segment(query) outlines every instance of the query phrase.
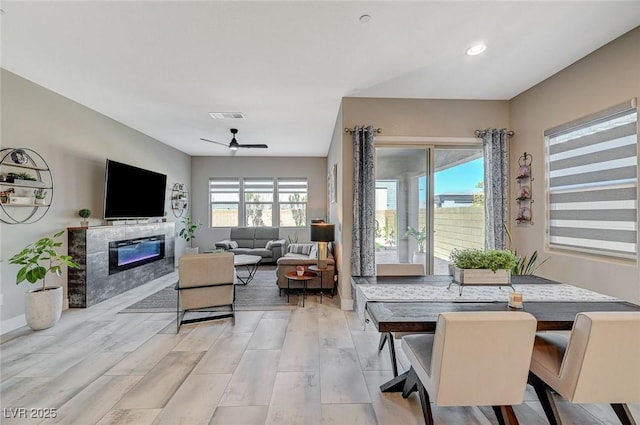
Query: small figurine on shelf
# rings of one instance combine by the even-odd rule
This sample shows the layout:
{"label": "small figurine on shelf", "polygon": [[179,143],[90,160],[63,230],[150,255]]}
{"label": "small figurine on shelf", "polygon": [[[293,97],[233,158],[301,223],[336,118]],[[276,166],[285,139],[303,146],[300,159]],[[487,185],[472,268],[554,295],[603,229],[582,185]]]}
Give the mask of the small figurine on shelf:
{"label": "small figurine on shelf", "polygon": [[518,212],[517,216],[516,221],[521,222],[530,222],[531,220],[531,213],[529,208],[527,207],[521,207]]}
{"label": "small figurine on shelf", "polygon": [[522,186],[520,189],[519,197],[516,199],[521,200],[526,200],[530,199],[530,191],[528,186]]}
{"label": "small figurine on shelf", "polygon": [[10,188],[5,191],[1,191],[0,194],[0,203],[4,204],[8,204],[9,203],[10,195],[13,193],[15,193],[15,189],[14,188]]}
{"label": "small figurine on shelf", "polygon": [[92,211],[86,208],[84,208],[79,210],[78,215],[83,219],[81,222],[81,227],[88,227],[89,223],[88,219],[91,215]]}

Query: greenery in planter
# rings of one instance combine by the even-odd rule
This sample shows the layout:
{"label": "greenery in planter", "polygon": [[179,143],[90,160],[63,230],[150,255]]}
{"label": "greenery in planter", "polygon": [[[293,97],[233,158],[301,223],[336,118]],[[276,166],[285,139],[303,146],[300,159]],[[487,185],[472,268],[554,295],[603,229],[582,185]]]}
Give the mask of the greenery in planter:
{"label": "greenery in planter", "polygon": [[[549,257],[544,258],[543,260],[538,263],[538,251],[534,250],[530,256],[519,256],[516,250],[511,250],[517,259],[517,264],[513,267],[511,271],[512,275],[533,275],[535,271],[547,261],[548,261]],[[508,238],[510,248],[512,241],[511,233],[505,224],[504,228]]]}
{"label": "greenery in planter", "polygon": [[62,266],[66,266],[70,268],[79,268],[79,264],[73,261],[72,257],[67,255],[62,255],[57,252],[57,248],[62,247],[62,242],[57,242],[54,240],[63,234],[64,230],[55,233],[52,238],[45,237],[32,244],[28,245],[19,253],[9,259],[9,264],[15,264],[23,266],[17,271],[16,284],[20,284],[26,280],[30,283],[34,284],[42,279],[42,290],[45,291],[45,279],[48,273],[52,273],[58,276],[62,275]]}
{"label": "greenery in planter", "polygon": [[14,179],[28,180],[33,181],[37,181],[37,179],[28,173],[24,172],[20,172],[16,173],[10,173],[13,174]]}
{"label": "greenery in planter", "polygon": [[512,270],[517,264],[518,260],[514,253],[508,250],[488,250],[484,251],[479,249],[454,249],[450,255],[450,260],[454,265],[460,269],[489,269],[494,272],[499,269],[505,269]]}
{"label": "greenery in planter", "polygon": [[409,225],[407,232],[405,233],[405,237],[411,237],[415,238],[418,244],[418,252],[425,252],[426,234],[426,226],[420,231],[410,226]]}
{"label": "greenery in planter", "polygon": [[37,199],[44,199],[46,198],[47,190],[43,189],[35,189],[34,192],[34,197]]}
{"label": "greenery in planter", "polygon": [[85,208],[78,210],[78,215],[85,220],[90,217],[92,213],[90,209]]}
{"label": "greenery in planter", "polygon": [[192,221],[191,217],[185,217],[181,222],[186,226],[180,230],[179,235],[181,237],[187,242],[189,242],[193,239],[195,239],[195,232],[203,223]]}

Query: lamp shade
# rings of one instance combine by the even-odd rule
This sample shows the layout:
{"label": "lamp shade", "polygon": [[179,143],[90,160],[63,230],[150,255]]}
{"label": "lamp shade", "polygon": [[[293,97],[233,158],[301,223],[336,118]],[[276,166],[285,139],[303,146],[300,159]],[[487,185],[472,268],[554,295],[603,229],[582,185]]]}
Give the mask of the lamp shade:
{"label": "lamp shade", "polygon": [[311,226],[311,233],[310,240],[317,242],[329,242],[334,241],[335,237],[335,225],[327,223],[313,223]]}

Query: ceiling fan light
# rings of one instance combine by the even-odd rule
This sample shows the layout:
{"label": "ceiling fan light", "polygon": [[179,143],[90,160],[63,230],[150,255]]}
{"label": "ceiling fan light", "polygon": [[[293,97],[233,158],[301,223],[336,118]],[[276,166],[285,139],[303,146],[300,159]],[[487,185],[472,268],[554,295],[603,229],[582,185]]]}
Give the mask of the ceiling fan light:
{"label": "ceiling fan light", "polygon": [[233,151],[237,151],[239,147],[239,145],[235,139],[234,137],[234,140],[231,141],[229,145],[229,149]]}

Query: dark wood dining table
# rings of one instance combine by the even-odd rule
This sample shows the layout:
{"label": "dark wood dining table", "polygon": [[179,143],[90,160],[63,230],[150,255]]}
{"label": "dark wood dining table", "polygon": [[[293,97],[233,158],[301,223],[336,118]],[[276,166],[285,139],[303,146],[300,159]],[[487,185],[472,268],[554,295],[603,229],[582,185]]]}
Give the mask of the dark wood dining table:
{"label": "dark wood dining table", "polygon": [[[376,300],[366,302],[366,311],[377,330],[382,333],[388,343],[394,369],[394,378],[380,387],[383,392],[394,392],[401,391],[406,373],[398,376],[395,367],[395,353],[392,332],[411,332],[434,333],[439,313],[461,311],[527,311],[537,319],[537,331],[570,331],[576,315],[581,312],[592,311],[640,311],[640,306],[623,300],[583,301],[525,301],[522,309],[513,309],[504,301],[489,302],[409,301],[390,301]],[[406,277],[372,277],[352,278],[352,284],[418,284],[447,285],[451,278],[447,276],[434,276]],[[512,283],[533,284],[559,284],[556,282],[534,276],[514,276]]]}

